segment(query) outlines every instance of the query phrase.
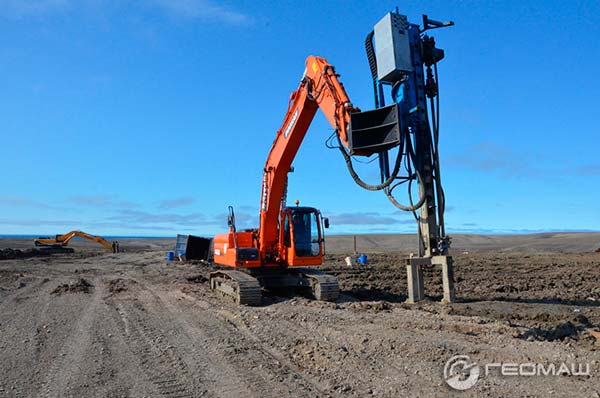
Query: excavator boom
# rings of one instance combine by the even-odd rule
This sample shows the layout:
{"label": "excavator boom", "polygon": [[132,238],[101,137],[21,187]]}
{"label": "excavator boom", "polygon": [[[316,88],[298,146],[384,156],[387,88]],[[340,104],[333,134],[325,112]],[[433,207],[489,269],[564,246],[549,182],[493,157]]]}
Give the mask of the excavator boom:
{"label": "excavator boom", "polygon": [[353,107],[343,86],[339,81],[333,67],[323,57],[309,56],[306,61],[306,69],[298,89],[291,94],[288,108],[282,125],[276,134],[275,140],[268,155],[264,169],[260,211],[259,246],[263,257],[278,251],[278,220],[282,206],[287,183],[287,174],[314,117],[319,107],[333,127],[338,130],[343,143],[348,146],[347,130],[350,120],[350,113],[361,111]]}

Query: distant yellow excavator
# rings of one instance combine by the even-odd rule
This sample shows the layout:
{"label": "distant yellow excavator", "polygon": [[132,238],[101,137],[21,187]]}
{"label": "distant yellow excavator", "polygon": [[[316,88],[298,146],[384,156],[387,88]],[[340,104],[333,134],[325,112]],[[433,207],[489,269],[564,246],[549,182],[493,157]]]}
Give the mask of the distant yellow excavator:
{"label": "distant yellow excavator", "polygon": [[34,240],[34,244],[36,247],[49,248],[61,248],[67,246],[70,241],[75,237],[80,237],[88,240],[97,242],[113,253],[117,253],[119,250],[118,242],[113,242],[111,243],[102,237],[93,235],[80,231],[71,231],[65,234],[57,234],[54,238],[48,237],[41,237]]}

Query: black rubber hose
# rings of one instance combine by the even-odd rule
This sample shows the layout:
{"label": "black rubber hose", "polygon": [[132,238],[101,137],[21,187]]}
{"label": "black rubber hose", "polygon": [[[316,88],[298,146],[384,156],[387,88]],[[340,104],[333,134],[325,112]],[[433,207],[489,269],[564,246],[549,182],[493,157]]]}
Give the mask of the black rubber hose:
{"label": "black rubber hose", "polygon": [[[411,189],[412,185],[412,178],[408,184],[408,188],[410,205],[408,206],[402,204],[396,200],[392,193],[392,189],[386,189],[385,193],[388,199],[395,206],[401,210],[405,211],[409,211],[413,212],[420,208],[424,203],[426,199],[425,195],[420,196],[419,201],[415,204],[412,203]],[[414,152],[412,148],[412,144],[409,136],[405,138],[407,150],[407,155],[411,157],[411,161],[412,161],[414,165]],[[418,170],[415,170],[419,184],[421,186],[423,182],[420,174]]]}
{"label": "black rubber hose", "polygon": [[[424,203],[426,198],[424,194],[416,204],[412,204],[412,198],[410,201],[411,205],[407,206],[402,204],[396,200],[391,191],[392,190],[385,190],[385,193],[389,201],[395,206],[401,210],[413,212],[421,208]],[[409,183],[409,190],[411,189],[412,183],[412,179]]]}
{"label": "black rubber hose", "polygon": [[[444,218],[445,208],[445,195],[442,184],[441,179],[439,152],[440,104],[439,87],[438,92],[435,98],[435,109],[434,106],[434,101],[432,97],[431,102],[431,110],[434,127],[433,133],[435,154],[434,152],[434,166],[436,189],[438,204],[438,221],[440,229],[440,235],[445,236],[445,222]],[[434,76],[436,84],[439,86],[439,81],[437,63],[433,63],[434,71]]]}
{"label": "black rubber hose", "polygon": [[377,79],[377,73],[378,73],[377,69],[376,56],[374,50],[373,43],[374,31],[371,31],[367,36],[365,40],[365,48],[367,56],[372,77],[374,81]]}
{"label": "black rubber hose", "polygon": [[373,44],[374,31],[371,31],[367,36],[365,40],[365,47],[366,53],[368,60],[371,74],[372,78],[374,98],[375,100],[375,107],[377,108],[381,107],[378,90],[377,77],[378,73],[377,66],[376,57]]}
{"label": "black rubber hose", "polygon": [[396,159],[393,171],[389,178],[382,183],[377,185],[372,185],[365,182],[360,178],[354,169],[352,162],[351,156],[347,153],[342,144],[341,140],[337,134],[337,137],[340,151],[344,158],[348,169],[351,176],[356,183],[363,188],[367,190],[373,191],[377,191],[382,190],[388,187],[396,178],[400,170],[402,158],[403,146],[403,142],[401,142],[401,146]]}

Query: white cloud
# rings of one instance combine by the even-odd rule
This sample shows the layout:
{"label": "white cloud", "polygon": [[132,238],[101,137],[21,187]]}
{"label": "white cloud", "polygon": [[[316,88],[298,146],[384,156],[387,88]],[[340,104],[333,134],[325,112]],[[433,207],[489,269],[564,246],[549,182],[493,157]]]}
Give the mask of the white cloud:
{"label": "white cloud", "polygon": [[188,18],[192,18],[217,20],[229,23],[238,24],[249,23],[252,19],[247,15],[218,4],[213,1],[205,0],[153,0],[154,4],[172,14]]}
{"label": "white cloud", "polygon": [[375,212],[357,212],[353,213],[347,213],[333,214],[329,216],[332,224],[339,225],[395,225],[415,222],[412,220],[401,220],[391,216],[385,215]]}
{"label": "white cloud", "polygon": [[126,201],[117,200],[114,196],[104,195],[81,195],[79,196],[74,196],[69,198],[68,201],[74,204],[82,206],[95,207],[104,207],[123,208],[127,208],[127,209],[139,207],[137,203]]}
{"label": "white cloud", "polygon": [[129,8],[139,8],[145,5],[157,8],[176,17],[209,21],[215,21],[233,24],[244,24],[253,21],[250,16],[221,4],[216,0],[147,0],[143,2],[128,0],[112,1],[102,0],[0,0],[0,15],[13,18],[18,18],[44,15],[61,10],[71,9],[92,8],[98,11],[98,8],[114,6]]}
{"label": "white cloud", "polygon": [[115,216],[108,217],[109,220],[130,225],[169,224],[183,226],[189,226],[211,224],[210,222],[206,222],[206,218],[203,214],[197,213],[187,214],[165,213],[150,213],[142,210],[126,209],[120,209]]}
{"label": "white cloud", "polygon": [[0,221],[0,225],[23,226],[37,226],[35,227],[44,226],[54,226],[73,225],[77,225],[81,223],[79,221],[69,220],[52,220],[30,219],[10,219],[2,218]]}
{"label": "white cloud", "polygon": [[42,202],[37,201],[27,198],[20,196],[0,195],[0,205],[27,207],[42,209],[61,209],[61,207]]}
{"label": "white cloud", "polygon": [[162,209],[171,209],[175,208],[182,207],[192,204],[196,201],[195,198],[191,197],[178,197],[180,198],[176,198],[164,200],[159,203],[158,207]]}

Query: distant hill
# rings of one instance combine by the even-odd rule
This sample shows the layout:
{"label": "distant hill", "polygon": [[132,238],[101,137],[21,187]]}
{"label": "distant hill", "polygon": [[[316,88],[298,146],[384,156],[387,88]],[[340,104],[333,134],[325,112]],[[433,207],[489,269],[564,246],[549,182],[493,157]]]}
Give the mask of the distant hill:
{"label": "distant hill", "polygon": [[[479,251],[486,250],[532,252],[588,252],[593,251],[600,246],[600,232],[571,232],[567,233],[545,233],[508,235],[451,234],[453,251]],[[398,251],[417,252],[417,239],[415,234],[370,234],[366,235],[357,235],[357,251],[380,252]],[[353,252],[353,235],[326,236],[326,247],[328,252],[333,253]]]}
{"label": "distant hill", "polygon": [[[486,251],[490,250],[524,252],[590,252],[600,247],[600,232],[571,232],[567,233],[544,233],[513,235],[487,235],[465,234],[451,234],[453,251]],[[417,253],[417,240],[415,234],[363,234],[357,235],[357,251],[362,252],[389,252],[396,251]],[[173,248],[175,242],[174,238],[118,238],[121,247],[130,251],[153,250],[167,250]],[[340,254],[353,252],[353,235],[332,235],[326,237],[326,249],[328,253]],[[23,249],[33,247],[33,240],[29,238],[0,238],[0,249],[7,248]],[[70,243],[69,247],[104,250],[100,245],[87,241],[77,240]]]}

